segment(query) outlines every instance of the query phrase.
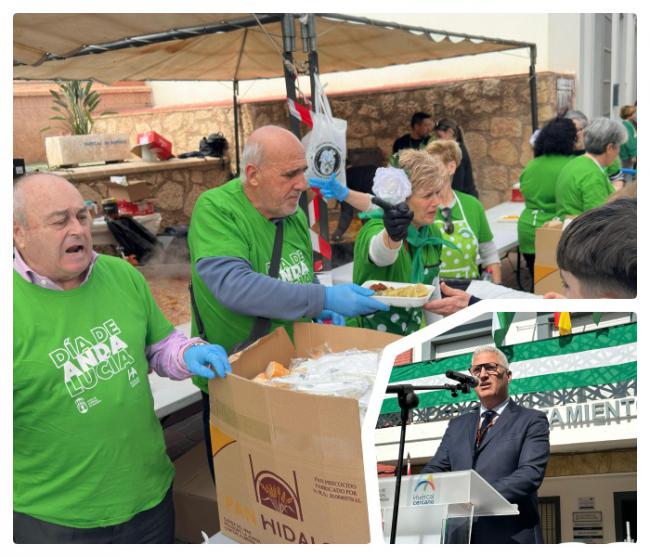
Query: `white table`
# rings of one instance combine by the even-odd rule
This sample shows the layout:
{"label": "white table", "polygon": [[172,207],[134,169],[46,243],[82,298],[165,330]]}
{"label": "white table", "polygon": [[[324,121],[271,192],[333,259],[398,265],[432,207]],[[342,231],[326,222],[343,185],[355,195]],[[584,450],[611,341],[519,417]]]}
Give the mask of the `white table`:
{"label": "white table", "polygon": [[[503,221],[502,218],[508,216],[519,216],[523,210],[525,205],[523,202],[506,202],[486,210],[487,219],[494,236],[494,238],[500,258],[503,258],[511,250],[517,247],[518,243],[517,226],[517,221]],[[352,277],[353,261],[336,268],[329,272],[331,277],[332,284],[343,284],[352,282]]]}
{"label": "white table", "polygon": [[[162,418],[201,399],[201,391],[192,383],[191,379],[187,379],[180,381],[174,381],[165,377],[161,377],[152,372],[148,376],[154,401],[154,409],[158,418]],[[188,322],[176,328],[189,337],[190,335],[190,323]]]}
{"label": "white table", "polygon": [[522,202],[506,202],[486,210],[486,216],[496,244],[500,258],[502,258],[511,250],[518,247],[517,220],[507,221],[502,220],[503,217],[510,216],[515,216],[519,217],[526,205]]}

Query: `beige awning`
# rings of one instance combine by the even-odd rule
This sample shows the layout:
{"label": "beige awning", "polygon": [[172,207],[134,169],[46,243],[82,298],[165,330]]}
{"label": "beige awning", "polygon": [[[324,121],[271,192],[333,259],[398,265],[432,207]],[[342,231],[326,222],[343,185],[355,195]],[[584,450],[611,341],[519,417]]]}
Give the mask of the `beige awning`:
{"label": "beige awning", "polygon": [[[255,22],[253,14],[17,14],[14,18],[14,79],[91,79],[102,82],[158,80],[181,80],[230,81],[283,76],[281,23],[277,21],[260,25]],[[348,21],[344,15],[316,16],[317,47],[320,73],[375,68],[527,47],[526,43],[466,36],[440,31],[417,30],[394,24],[364,20]],[[167,35],[180,29],[198,36],[153,43],[148,35],[160,33]],[[301,49],[299,22],[295,21],[296,49],[294,56],[297,66],[307,61]],[[233,30],[204,34],[206,27],[213,27],[226,22],[235,23]],[[74,55],[90,45],[106,46],[109,50],[78,56]],[[108,43],[125,40],[130,47],[111,50]]]}

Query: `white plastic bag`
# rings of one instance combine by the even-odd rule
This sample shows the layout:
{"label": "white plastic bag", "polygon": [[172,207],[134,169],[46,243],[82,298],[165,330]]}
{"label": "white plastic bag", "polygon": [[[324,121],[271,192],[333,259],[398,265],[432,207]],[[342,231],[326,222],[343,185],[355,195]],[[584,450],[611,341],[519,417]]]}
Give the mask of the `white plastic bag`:
{"label": "white plastic bag", "polygon": [[311,131],[303,137],[302,142],[305,147],[308,166],[307,177],[329,178],[331,175],[335,175],[338,181],[345,185],[346,181],[345,169],[346,161],[346,139],[347,121],[333,117],[329,103],[317,76],[315,76],[316,111],[312,112],[313,127]]}

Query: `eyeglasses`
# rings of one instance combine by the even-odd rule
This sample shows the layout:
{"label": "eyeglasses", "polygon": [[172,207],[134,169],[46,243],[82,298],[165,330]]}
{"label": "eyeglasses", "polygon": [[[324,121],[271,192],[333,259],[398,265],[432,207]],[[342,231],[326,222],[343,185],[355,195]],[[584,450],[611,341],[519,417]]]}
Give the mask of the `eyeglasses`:
{"label": "eyeglasses", "polygon": [[484,368],[486,372],[490,375],[494,376],[499,374],[498,367],[502,367],[507,373],[508,369],[501,365],[496,363],[487,363],[483,364],[478,364],[467,369],[472,376],[476,376],[480,375],[482,369]]}
{"label": "eyeglasses", "polygon": [[445,233],[449,235],[454,233],[454,226],[453,222],[451,218],[452,209],[448,207],[441,207],[441,213],[445,221],[443,229]]}

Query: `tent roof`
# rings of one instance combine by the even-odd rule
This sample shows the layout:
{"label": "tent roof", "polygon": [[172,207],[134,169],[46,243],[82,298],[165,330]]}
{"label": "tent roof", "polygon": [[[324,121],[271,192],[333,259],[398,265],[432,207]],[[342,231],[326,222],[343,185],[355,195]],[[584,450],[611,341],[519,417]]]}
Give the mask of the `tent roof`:
{"label": "tent roof", "polygon": [[[14,79],[91,79],[106,83],[125,80],[194,80],[221,81],[279,77],[283,75],[281,14],[15,14],[14,19]],[[320,73],[326,73],[387,66],[529,47],[533,44],[446,32],[337,14],[317,14],[315,19]],[[301,48],[299,22],[295,20],[296,44],[294,59],[298,67],[307,60]]]}

